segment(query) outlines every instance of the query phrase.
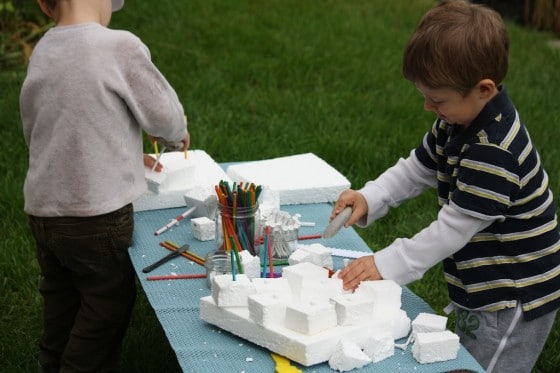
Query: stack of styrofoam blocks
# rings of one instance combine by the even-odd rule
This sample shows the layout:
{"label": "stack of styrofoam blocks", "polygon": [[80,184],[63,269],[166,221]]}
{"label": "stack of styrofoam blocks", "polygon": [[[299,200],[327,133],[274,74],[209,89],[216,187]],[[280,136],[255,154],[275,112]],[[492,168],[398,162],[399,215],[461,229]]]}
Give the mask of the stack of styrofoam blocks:
{"label": "stack of styrofoam blocks", "polygon": [[407,335],[410,329],[410,320],[407,316],[405,311],[401,309],[401,301],[402,289],[394,281],[382,280],[380,281],[363,281],[353,294],[340,296],[333,299],[336,304],[339,325],[358,325],[363,324],[365,320],[372,319],[384,322],[376,324],[366,339],[351,342],[347,340],[340,341],[337,352],[328,360],[331,368],[341,371],[345,371],[362,367],[366,361],[371,362],[377,362],[394,355],[394,340]]}
{"label": "stack of styrofoam blocks", "polygon": [[187,208],[197,207],[190,216],[191,220],[191,225],[195,239],[202,241],[206,241],[215,239],[215,234],[216,228],[214,219],[216,215],[218,202],[217,196],[213,187],[195,187],[187,190],[183,195]]}
{"label": "stack of styrofoam blocks", "polygon": [[[394,340],[408,336],[411,324],[410,320],[401,308],[401,288],[395,282],[387,280],[362,282],[354,293],[344,292],[338,278],[329,278],[327,269],[306,262],[283,268],[283,278],[250,278],[245,275],[237,275],[234,282],[231,275],[218,275],[214,277],[211,296],[201,298],[201,318],[250,341],[289,358],[306,366],[328,361],[332,368],[342,371],[361,367],[371,362],[377,362],[394,355]],[[445,332],[445,321],[440,316],[421,314],[415,319],[413,332],[417,340],[413,349],[414,357],[421,363],[451,359],[456,357],[458,341]]]}
{"label": "stack of styrofoam blocks", "polygon": [[[368,361],[377,361],[392,355],[394,339],[405,337],[410,329],[410,322],[405,313],[399,313],[400,303],[388,296],[389,286],[385,281],[378,281],[376,285],[361,285],[362,289],[353,294],[343,291],[341,279],[328,277],[328,270],[310,263],[302,263],[283,268],[283,278],[256,278],[247,282],[247,276],[237,275],[234,282],[231,275],[216,275],[212,288],[212,296],[201,298],[201,318],[209,322],[304,365],[311,365],[326,361],[333,360],[333,364],[357,364],[348,353],[357,349],[347,346],[343,348],[342,341],[355,345],[366,354]],[[392,303],[383,309],[392,310],[374,320],[375,303],[384,302],[383,298],[390,298]],[[393,282],[398,298],[402,289]]]}
{"label": "stack of styrofoam blocks", "polygon": [[456,358],[460,347],[459,338],[456,334],[446,329],[447,318],[443,316],[435,315],[427,313],[420,313],[412,323],[412,335],[414,340],[414,344],[412,348],[412,352],[415,359],[420,363],[429,363],[448,360]]}

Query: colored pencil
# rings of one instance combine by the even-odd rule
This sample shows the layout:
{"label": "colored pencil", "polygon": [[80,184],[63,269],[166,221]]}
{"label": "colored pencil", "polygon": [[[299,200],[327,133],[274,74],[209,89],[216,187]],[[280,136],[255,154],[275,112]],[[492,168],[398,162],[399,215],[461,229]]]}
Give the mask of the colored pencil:
{"label": "colored pencil", "polygon": [[147,279],[148,281],[163,280],[167,280],[188,279],[196,279],[205,278],[208,276],[205,274],[184,274],[182,275],[172,275],[152,276],[148,276]]}
{"label": "colored pencil", "polygon": [[236,281],[235,260],[234,257],[233,250],[230,250],[230,254],[231,258],[230,257],[231,264],[232,281]]}
{"label": "colored pencil", "polygon": [[[274,277],[274,273],[273,254],[272,241],[269,237],[267,244],[268,263],[269,265],[269,277],[272,278]],[[271,229],[270,231],[270,226],[266,226],[266,233],[270,238]]]}
{"label": "colored pencil", "polygon": [[298,240],[304,240],[313,239],[317,239],[322,238],[322,234],[314,234],[312,235],[308,235],[298,236]]}
{"label": "colored pencil", "polygon": [[[201,257],[194,253],[188,250],[183,253],[180,255],[202,266],[206,265],[205,264],[205,260]],[[175,251],[177,250],[179,246],[178,246],[173,243],[169,241],[165,241],[160,243],[160,247],[161,246],[171,251]]]}

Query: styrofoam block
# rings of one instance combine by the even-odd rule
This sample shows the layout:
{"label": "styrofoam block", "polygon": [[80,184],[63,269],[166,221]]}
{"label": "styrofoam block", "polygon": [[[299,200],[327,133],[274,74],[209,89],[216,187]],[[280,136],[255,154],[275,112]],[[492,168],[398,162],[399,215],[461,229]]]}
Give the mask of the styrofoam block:
{"label": "styrofoam block", "polygon": [[278,192],[281,205],[312,203],[319,203],[335,201],[341,192],[351,187],[348,179],[334,168],[313,153],[301,154],[258,161],[248,162],[232,165],[227,168],[227,174],[232,180],[253,182],[256,184],[265,185]]}
{"label": "styrofoam block", "polygon": [[458,335],[448,330],[436,332],[417,333],[415,339],[412,349],[413,357],[421,364],[450,360],[456,358],[460,347]]}
{"label": "styrofoam block", "polygon": [[286,307],[286,317],[285,326],[290,329],[306,335],[312,335],[334,327],[337,323],[336,311],[333,304],[328,302],[311,302],[307,303],[301,303],[291,304]]}
{"label": "styrofoam block", "polygon": [[311,253],[304,250],[298,249],[297,249],[288,257],[288,261],[289,265],[295,265],[297,264],[306,262],[313,263],[313,257]]}
{"label": "styrofoam block", "polygon": [[251,319],[257,324],[264,327],[271,327],[275,325],[279,325],[284,324],[286,311],[286,301],[279,295],[272,293],[259,293],[248,296],[248,306]]}
{"label": "styrofoam block", "polygon": [[359,285],[355,292],[371,299],[374,301],[374,311],[378,311],[381,313],[389,312],[400,309],[402,304],[401,302],[402,288],[395,282],[391,280],[374,280],[370,281],[362,281]]}
{"label": "styrofoam block", "polygon": [[195,165],[192,159],[184,160],[184,153],[180,152],[163,153],[160,158],[160,163],[164,166],[161,172],[152,171],[150,170],[144,174],[149,190],[157,194],[163,194],[167,192],[179,190],[184,190],[190,186],[193,186],[192,181],[189,180],[189,176],[195,173],[194,169]]}
{"label": "styrofoam block", "polygon": [[218,275],[214,276],[212,286],[211,288],[212,296],[218,306],[223,307],[248,307],[248,296],[255,293],[255,288],[249,278],[244,274],[237,274],[234,282],[231,274],[226,274],[222,275]]}
{"label": "styrofoam block", "polygon": [[185,204],[188,208],[197,207],[193,212],[191,216],[194,217],[205,217],[213,219],[216,216],[218,201],[215,189],[216,188],[207,185],[203,186],[198,186],[187,189],[184,195]]}
{"label": "styrofoam block", "polygon": [[412,328],[413,338],[415,338],[417,333],[424,332],[435,332],[442,331],[446,330],[447,321],[447,317],[433,314],[425,313],[419,313],[415,319],[411,323]]}
{"label": "styrofoam block", "polygon": [[290,303],[292,299],[292,292],[291,288],[287,279],[283,278],[262,278],[253,278],[252,281],[254,285],[255,289],[255,293],[260,294],[273,294],[278,296],[284,299],[286,303]]}
{"label": "styrofoam block", "polygon": [[299,292],[299,290],[302,286],[303,281],[307,279],[308,280],[314,279],[319,280],[328,278],[328,270],[311,263],[305,262],[294,265],[283,267],[282,272],[282,277],[286,278],[289,282],[292,288],[292,292]]}
{"label": "styrofoam block", "polygon": [[398,339],[402,338],[407,337],[410,331],[411,327],[411,321],[404,310],[400,309],[389,313],[390,317],[388,324],[393,335],[393,339]]}
{"label": "styrofoam block", "polygon": [[375,363],[385,359],[394,355],[395,350],[394,343],[394,339],[390,333],[381,333],[377,334],[374,334],[370,336],[363,346],[365,354]]}
{"label": "styrofoam block", "polygon": [[342,279],[336,278],[327,278],[325,279],[306,279],[301,283],[301,287],[297,288],[294,292],[294,300],[322,302],[320,301],[328,302],[331,298],[344,294],[343,283]]}
{"label": "styrofoam block", "polygon": [[148,185],[148,190],[133,203],[135,211],[141,211],[180,207],[185,207],[185,202],[184,195],[187,190],[195,188],[211,189],[222,180],[231,182],[231,180],[220,166],[204,150],[189,150],[186,161],[183,152],[166,152],[162,154],[160,160],[164,169],[160,172],[151,171],[148,167],[145,167],[145,178]]}
{"label": "styrofoam block", "polygon": [[243,269],[244,274],[250,279],[252,279],[260,277],[261,268],[259,256],[253,256],[250,252],[246,250],[242,250],[239,255]]}
{"label": "styrofoam block", "polygon": [[335,303],[335,308],[337,315],[337,321],[338,325],[354,325],[362,323],[363,324],[371,315],[373,308],[373,302],[372,300],[357,294],[349,293],[351,294],[342,294],[332,298]]}
{"label": "styrofoam block", "polygon": [[[333,269],[333,262],[331,250],[321,244],[317,243],[309,245],[301,244],[298,243],[298,249],[294,251],[293,255],[299,251],[299,261],[297,256],[292,259],[292,255],[288,260],[291,266],[292,263],[297,264],[296,262],[309,262],[315,264],[319,266],[328,268]],[[309,253],[309,255],[304,255],[304,252]]]}
{"label": "styrofoam block", "polygon": [[206,217],[200,217],[196,218],[191,218],[191,226],[193,230],[193,234],[195,238],[200,241],[207,241],[215,239],[215,221],[212,220]]}
{"label": "styrofoam block", "polygon": [[344,372],[361,368],[370,363],[371,363],[371,359],[365,354],[357,344],[346,341],[340,341],[335,352],[332,355],[328,363],[331,368],[340,372]]}

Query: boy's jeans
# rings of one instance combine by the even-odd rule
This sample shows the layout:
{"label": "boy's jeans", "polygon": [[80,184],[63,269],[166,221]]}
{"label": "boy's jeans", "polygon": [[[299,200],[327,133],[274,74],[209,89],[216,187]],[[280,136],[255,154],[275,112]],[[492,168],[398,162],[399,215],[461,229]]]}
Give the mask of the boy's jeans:
{"label": "boy's jeans", "polygon": [[44,301],[43,320],[43,333],[40,340],[39,362],[44,371],[77,372],[107,372],[115,370],[121,343],[130,319],[136,295],[135,274],[128,254],[133,232],[133,208],[131,204],[108,214],[91,217],[53,217],[45,218],[29,216],[30,227],[36,242],[37,257],[42,273],[39,289]]}

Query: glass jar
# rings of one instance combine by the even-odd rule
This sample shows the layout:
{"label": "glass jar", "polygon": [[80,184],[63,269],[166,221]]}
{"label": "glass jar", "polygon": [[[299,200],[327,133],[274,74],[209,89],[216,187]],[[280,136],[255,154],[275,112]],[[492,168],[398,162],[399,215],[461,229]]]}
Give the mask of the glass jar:
{"label": "glass jar", "polygon": [[216,215],[216,232],[215,236],[216,242],[216,247],[218,251],[229,251],[230,249],[247,250],[254,256],[258,253],[255,241],[259,238],[260,226],[260,222],[259,205],[258,204],[241,207],[235,207],[219,204]]}
{"label": "glass jar", "polygon": [[231,265],[230,256],[227,251],[220,250],[208,253],[205,259],[205,265],[207,277],[208,285],[211,288],[214,276],[218,275],[227,274],[231,274]]}
{"label": "glass jar", "polygon": [[[273,259],[280,260],[287,260],[292,253],[297,249],[298,240],[298,236],[299,230],[296,228],[287,229],[283,227],[275,227],[269,230],[270,233],[266,241],[270,247],[272,251],[272,255]],[[263,244],[263,253],[268,251]],[[261,256],[263,255],[261,252]]]}

